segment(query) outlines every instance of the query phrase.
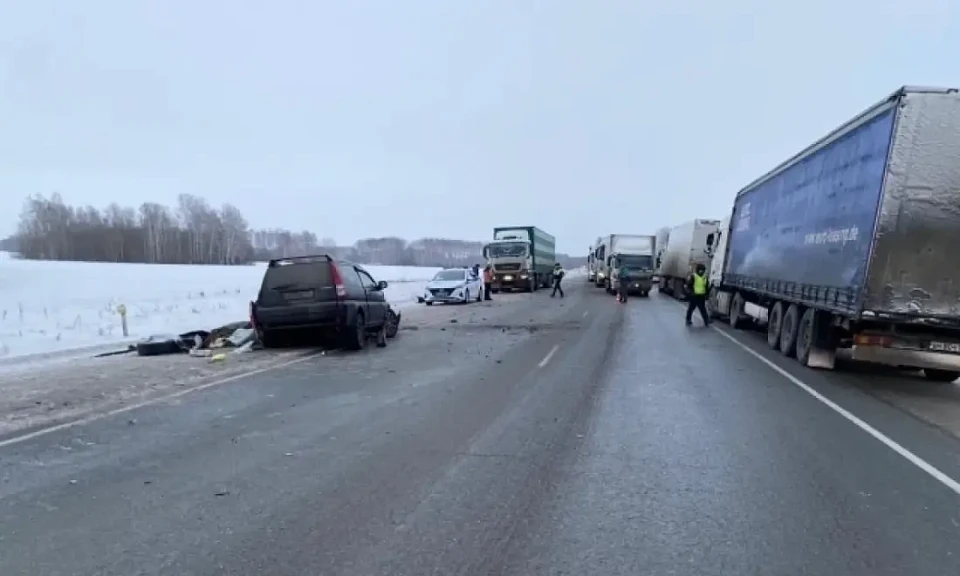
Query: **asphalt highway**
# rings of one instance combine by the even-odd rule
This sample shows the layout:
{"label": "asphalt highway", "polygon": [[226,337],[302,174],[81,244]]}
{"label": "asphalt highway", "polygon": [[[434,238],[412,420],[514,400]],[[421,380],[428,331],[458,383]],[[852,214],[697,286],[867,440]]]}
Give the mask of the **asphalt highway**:
{"label": "asphalt highway", "polygon": [[3,576],[118,575],[547,575],[960,575],[960,443],[949,424],[959,414],[943,408],[936,419],[869,389],[872,374],[811,373],[763,349],[762,340],[748,333],[683,326],[683,308],[666,297],[634,298],[624,305],[580,279],[569,279],[566,299],[551,299],[547,293],[498,295],[493,303],[419,308],[388,348],[308,357],[300,362],[0,446],[0,572]]}

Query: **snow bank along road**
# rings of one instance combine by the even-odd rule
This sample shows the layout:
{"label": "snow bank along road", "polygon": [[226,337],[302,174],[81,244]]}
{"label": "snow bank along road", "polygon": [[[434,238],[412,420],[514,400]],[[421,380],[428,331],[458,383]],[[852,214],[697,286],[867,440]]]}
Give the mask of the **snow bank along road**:
{"label": "snow bank along road", "polygon": [[[122,304],[127,308],[130,335],[135,339],[155,334],[177,334],[196,329],[209,329],[247,318],[249,300],[254,299],[262,281],[265,264],[246,266],[204,266],[32,261],[3,258],[0,262],[0,361],[13,358],[19,363],[24,355],[41,355],[103,345],[114,345],[124,340],[117,308]],[[389,302],[402,305],[412,303],[439,268],[384,266],[366,266],[374,278],[391,283],[386,292]]]}
{"label": "snow bank along road", "polygon": [[198,575],[599,574],[943,575],[960,573],[960,498],[951,479],[960,478],[960,395],[954,385],[936,386],[910,376],[864,372],[812,373],[767,354],[760,336],[683,326],[681,308],[667,298],[633,299],[625,306],[579,281],[570,281],[567,299],[550,299],[545,293],[502,295],[490,304],[411,310],[407,328],[387,349],[312,357],[182,395],[26,437],[8,437],[0,447],[0,559],[3,575],[142,574]]}

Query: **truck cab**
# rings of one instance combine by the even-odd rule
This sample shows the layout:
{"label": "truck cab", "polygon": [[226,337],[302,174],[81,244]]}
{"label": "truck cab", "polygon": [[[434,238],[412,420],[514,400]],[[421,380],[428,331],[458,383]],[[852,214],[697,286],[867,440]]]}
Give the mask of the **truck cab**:
{"label": "truck cab", "polygon": [[697,219],[671,229],[669,233],[666,248],[662,254],[658,271],[659,291],[678,298],[685,298],[684,286],[687,278],[697,265],[702,264],[710,271],[713,257],[717,252],[717,234],[721,225],[720,220],[708,219]]}
{"label": "truck cab", "polygon": [[609,271],[608,261],[610,256],[609,251],[609,236],[605,237],[599,237],[595,245],[594,254],[594,261],[595,267],[594,282],[596,287],[607,287]]}
{"label": "truck cab", "polygon": [[519,289],[531,292],[543,287],[549,286],[551,271],[555,261],[555,251],[553,237],[534,227],[494,228],[494,239],[483,247],[483,256],[493,272],[493,282],[490,288],[492,294],[507,289]]}
{"label": "truck cab", "polygon": [[628,293],[636,293],[643,297],[648,296],[652,287],[654,270],[655,258],[654,254],[627,254],[615,253],[610,258],[610,284],[615,292],[621,281],[621,269],[626,268],[627,273],[626,282]]}
{"label": "truck cab", "polygon": [[531,270],[533,269],[532,254],[530,242],[517,238],[497,239],[483,247],[483,253],[484,257],[493,270],[494,276],[494,291],[498,291],[503,288],[532,283]]}
{"label": "truck cab", "polygon": [[729,309],[729,295],[719,289],[722,285],[724,267],[726,259],[730,223],[731,217],[727,216],[721,222],[716,232],[713,244],[710,248],[712,256],[708,273],[709,284],[712,288],[707,300],[708,311],[713,317],[719,313],[725,315]]}
{"label": "truck cab", "polygon": [[[608,281],[606,285],[608,292],[613,293],[619,289],[622,279],[626,282],[628,291],[638,293],[642,296],[648,295],[652,285],[656,253],[655,236],[649,235],[615,234],[610,236],[609,249],[607,257],[607,269]],[[622,269],[626,269],[627,278],[621,279]]]}

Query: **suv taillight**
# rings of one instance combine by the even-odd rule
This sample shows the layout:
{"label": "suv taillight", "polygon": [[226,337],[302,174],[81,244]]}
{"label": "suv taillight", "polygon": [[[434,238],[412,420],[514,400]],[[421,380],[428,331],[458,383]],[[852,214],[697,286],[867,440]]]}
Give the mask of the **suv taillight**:
{"label": "suv taillight", "polygon": [[342,276],[336,262],[330,262],[331,270],[331,278],[336,290],[337,296],[341,298],[346,297],[346,291]]}

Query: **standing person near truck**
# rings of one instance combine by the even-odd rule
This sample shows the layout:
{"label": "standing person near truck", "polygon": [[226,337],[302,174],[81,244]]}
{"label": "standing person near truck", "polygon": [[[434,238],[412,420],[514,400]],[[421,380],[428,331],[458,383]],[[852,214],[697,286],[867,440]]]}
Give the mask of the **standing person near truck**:
{"label": "standing person near truck", "polygon": [[551,297],[555,297],[558,291],[562,299],[565,296],[561,286],[561,283],[565,273],[560,263],[558,261],[554,266],[552,273],[553,283],[553,292],[551,293]]}
{"label": "standing person near truck", "polygon": [[621,265],[619,269],[618,287],[617,292],[618,302],[626,303],[628,295],[629,285],[629,268],[625,265]]}
{"label": "standing person near truck", "polygon": [[706,268],[704,264],[698,264],[695,270],[687,279],[688,306],[686,313],[686,326],[692,325],[692,317],[694,309],[698,309],[703,320],[704,326],[709,326],[710,322],[705,306],[706,298],[709,290],[708,281],[706,274]]}
{"label": "standing person near truck", "polygon": [[493,271],[491,265],[487,264],[483,270],[483,277],[484,287],[483,285],[484,300],[488,301],[492,301],[491,292],[491,287],[493,283]]}

